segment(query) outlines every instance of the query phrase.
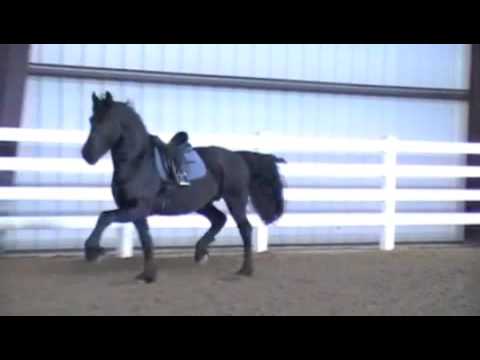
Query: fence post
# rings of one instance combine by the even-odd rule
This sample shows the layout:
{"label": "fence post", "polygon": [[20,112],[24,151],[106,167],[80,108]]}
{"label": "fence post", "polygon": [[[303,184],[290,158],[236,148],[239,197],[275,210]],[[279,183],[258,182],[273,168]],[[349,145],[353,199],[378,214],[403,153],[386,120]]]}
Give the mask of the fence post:
{"label": "fence post", "polygon": [[120,245],[117,250],[119,258],[128,258],[133,257],[134,243],[134,233],[135,229],[132,223],[125,223],[120,228]]}
{"label": "fence post", "polygon": [[[264,224],[260,218],[258,218],[258,222],[254,225],[255,232],[254,241],[254,252],[259,253],[268,251],[268,241],[269,235],[268,226]],[[260,146],[262,138],[262,131],[256,131],[255,136],[256,134],[256,139],[254,147],[253,146],[254,151],[261,151]]]}
{"label": "fence post", "polygon": [[259,223],[255,225],[255,240],[254,251],[258,253],[268,251],[268,238],[269,236],[268,227],[259,220]]}
{"label": "fence post", "polygon": [[385,198],[384,199],[383,211],[384,217],[384,227],[382,236],[380,242],[380,249],[384,251],[390,251],[394,249],[395,245],[395,231],[396,193],[395,195],[397,184],[396,173],[397,155],[396,138],[390,136],[386,139],[385,148],[383,156],[385,173],[383,186]]}

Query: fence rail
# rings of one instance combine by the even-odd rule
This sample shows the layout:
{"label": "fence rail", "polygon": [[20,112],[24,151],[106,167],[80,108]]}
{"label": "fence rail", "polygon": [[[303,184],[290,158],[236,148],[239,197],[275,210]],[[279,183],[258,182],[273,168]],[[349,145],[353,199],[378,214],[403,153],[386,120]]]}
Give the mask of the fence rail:
{"label": "fence rail", "polygon": [[[0,200],[9,201],[34,200],[35,201],[78,201],[82,202],[97,201],[113,201],[110,187],[72,186],[59,187],[43,186],[16,186],[14,187],[0,187]],[[333,188],[285,188],[284,193],[285,201],[296,202],[383,202],[387,194],[384,189],[348,188],[343,189]],[[467,201],[480,201],[480,190],[446,189],[440,189],[436,190],[428,189],[397,189],[393,195],[396,202],[415,202],[419,201],[426,202]]]}
{"label": "fence rail", "polygon": [[[399,178],[480,178],[480,167],[459,165],[398,165],[397,160],[398,154],[480,154],[480,144],[476,143],[416,141],[401,141],[392,137],[378,140],[334,139],[323,139],[307,137],[300,139],[266,134],[244,136],[196,135],[192,141],[199,146],[215,144],[233,149],[245,149],[247,143],[249,148],[264,152],[379,154],[383,156],[383,164],[337,164],[318,162],[280,164],[280,171],[285,178],[382,178],[384,185],[380,188],[285,188],[285,198],[287,202],[379,202],[383,204],[383,211],[379,213],[287,213],[272,226],[277,227],[367,226],[383,226],[383,233],[378,245],[383,250],[394,250],[396,226],[411,225],[467,225],[480,224],[480,214],[458,212],[444,213],[397,213],[396,208],[398,202],[480,201],[480,190],[452,189],[398,189],[397,182]],[[113,201],[109,187],[87,187],[15,186],[11,187],[0,187],[0,201],[30,200],[40,201]],[[110,174],[113,166],[107,159],[94,166],[88,166],[81,158],[60,158],[0,157],[0,171],[19,171]],[[0,128],[0,141],[13,142],[58,143],[76,145],[82,144],[86,138],[86,132],[61,130]],[[0,218],[0,229],[34,228],[43,227],[92,228],[97,218],[89,215],[51,217],[5,216]],[[168,221],[156,216],[148,220],[152,228],[202,228],[208,226],[208,221],[196,215],[169,217]],[[268,229],[253,213],[248,216],[256,230],[255,251],[265,251],[268,247]],[[119,249],[120,256],[131,256],[133,252],[133,227],[129,225],[116,225],[123,233]],[[236,226],[230,217],[226,226]],[[159,134],[163,138],[169,138],[174,134]]]}

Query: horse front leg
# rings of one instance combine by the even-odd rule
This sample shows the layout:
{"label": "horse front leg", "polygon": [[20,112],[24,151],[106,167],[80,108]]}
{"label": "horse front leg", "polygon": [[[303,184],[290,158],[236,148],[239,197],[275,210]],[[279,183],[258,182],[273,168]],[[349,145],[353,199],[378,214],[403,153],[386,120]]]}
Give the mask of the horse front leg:
{"label": "horse front leg", "polygon": [[138,232],[144,255],[144,271],[137,276],[136,278],[145,282],[148,283],[154,282],[156,278],[156,267],[154,262],[153,249],[153,243],[148,224],[146,218],[137,220],[133,222]]}
{"label": "horse front leg", "polygon": [[113,223],[120,223],[133,222],[140,219],[145,218],[149,215],[149,207],[144,204],[140,204],[130,208],[107,211],[102,212],[98,218],[95,227],[85,243],[85,257],[87,261],[93,261],[105,253],[105,249],[100,246],[101,237],[106,228]]}
{"label": "horse front leg", "polygon": [[108,226],[109,222],[108,220],[110,216],[109,213],[112,213],[114,211],[106,211],[101,213],[97,220],[96,224],[93,230],[90,235],[85,242],[84,247],[85,256],[86,260],[91,262],[97,260],[101,256],[105,254],[105,249],[102,247],[100,245],[101,238],[104,231]]}

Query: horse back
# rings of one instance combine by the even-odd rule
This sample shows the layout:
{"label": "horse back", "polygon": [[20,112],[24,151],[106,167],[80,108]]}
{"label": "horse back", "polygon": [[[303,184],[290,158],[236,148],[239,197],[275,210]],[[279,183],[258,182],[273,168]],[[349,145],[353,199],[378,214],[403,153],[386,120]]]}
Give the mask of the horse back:
{"label": "horse back", "polygon": [[195,147],[194,149],[203,160],[208,170],[215,178],[220,185],[222,189],[231,190],[241,190],[249,186],[248,185],[250,175],[248,166],[242,156],[237,152],[216,146],[210,146],[206,147]]}

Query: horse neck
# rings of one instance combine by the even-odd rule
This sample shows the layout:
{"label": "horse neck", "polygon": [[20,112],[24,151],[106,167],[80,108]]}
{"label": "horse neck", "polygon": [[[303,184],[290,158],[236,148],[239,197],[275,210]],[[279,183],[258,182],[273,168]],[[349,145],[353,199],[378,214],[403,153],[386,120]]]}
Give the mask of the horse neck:
{"label": "horse neck", "polygon": [[111,153],[114,166],[115,173],[119,179],[133,176],[132,171],[132,167],[138,166],[139,162],[148,160],[149,152],[149,137],[145,127],[140,123],[130,122],[122,125],[122,135],[116,145],[111,149]]}

